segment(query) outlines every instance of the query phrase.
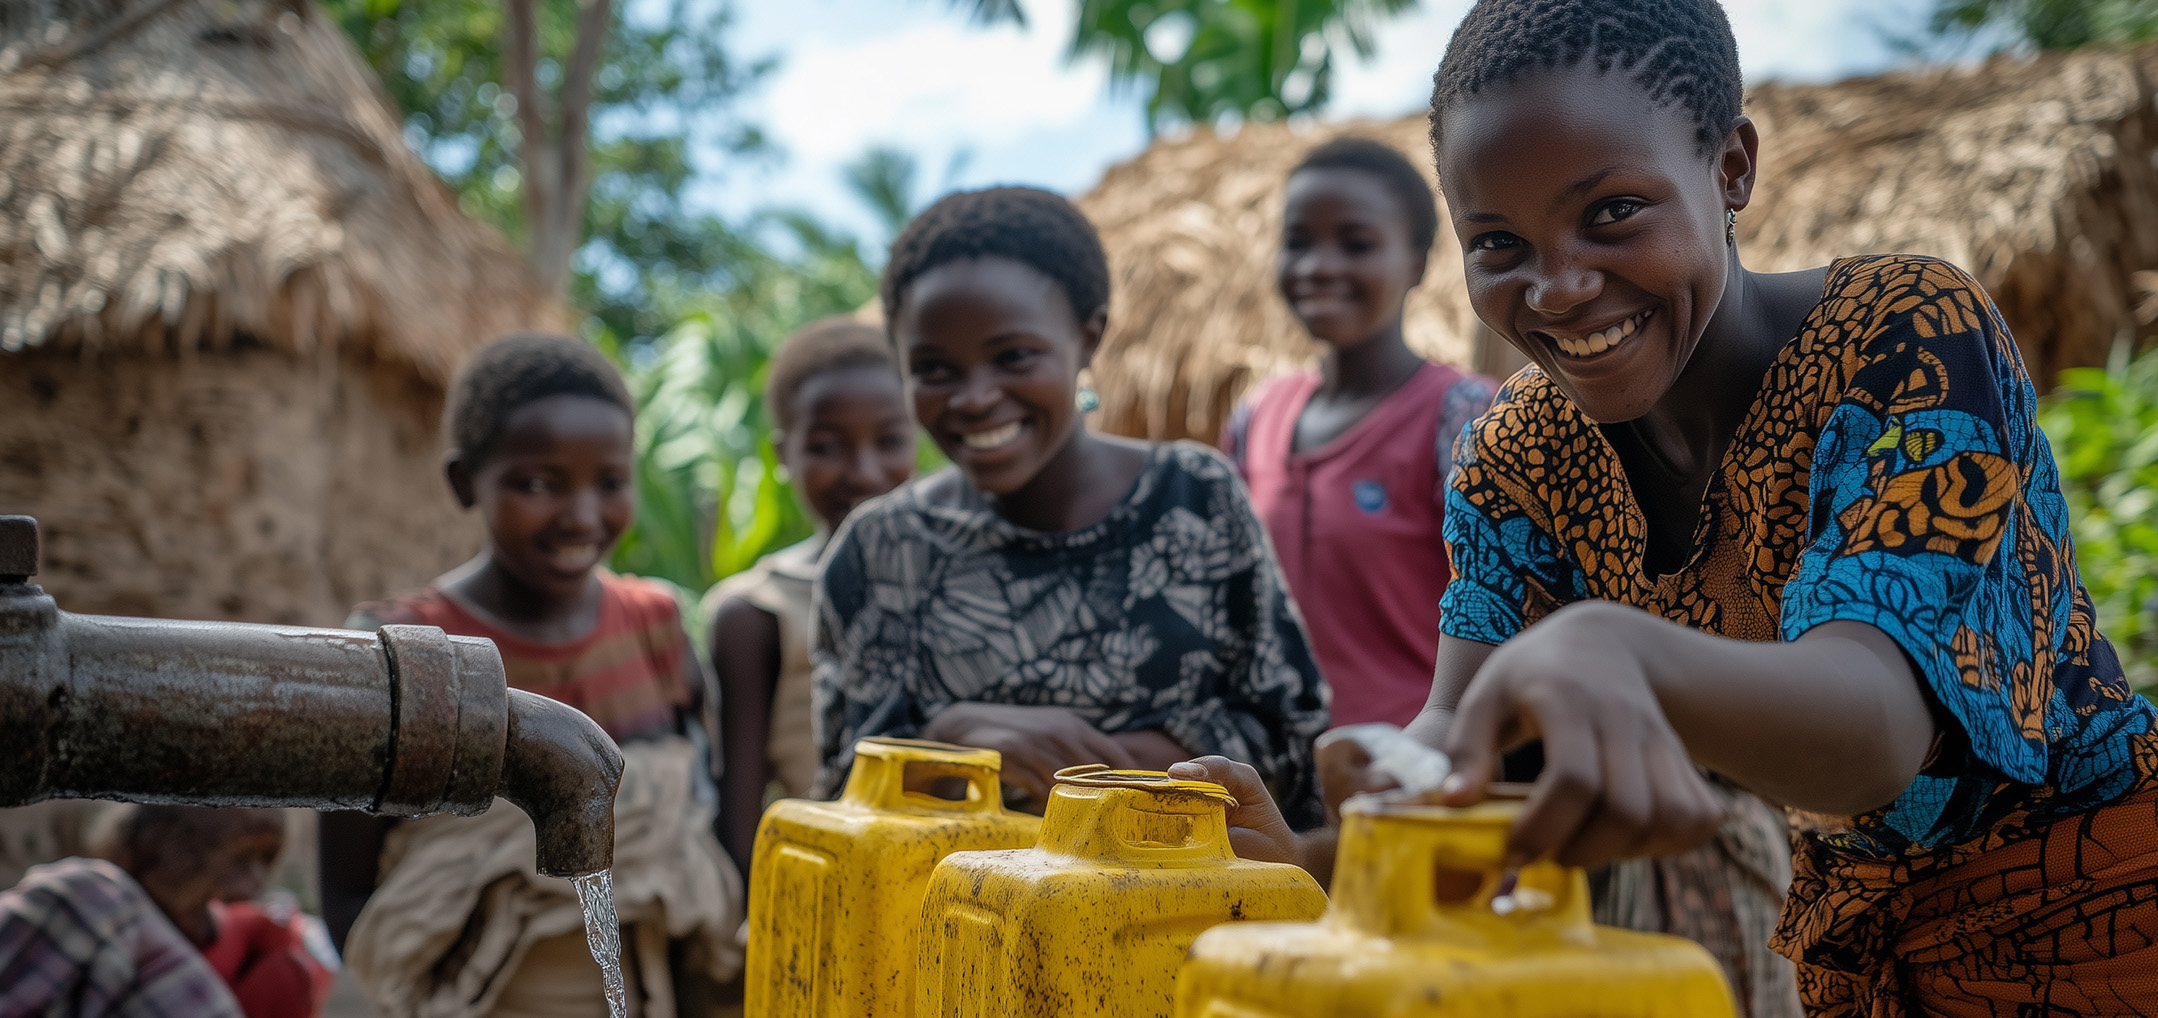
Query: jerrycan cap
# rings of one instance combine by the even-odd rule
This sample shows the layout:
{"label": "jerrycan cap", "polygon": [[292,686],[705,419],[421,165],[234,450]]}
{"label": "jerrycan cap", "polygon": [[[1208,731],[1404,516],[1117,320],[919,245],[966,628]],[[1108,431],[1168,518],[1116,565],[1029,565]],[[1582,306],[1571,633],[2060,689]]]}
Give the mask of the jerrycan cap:
{"label": "jerrycan cap", "polygon": [[1133,770],[1116,770],[1104,764],[1095,763],[1074,766],[1060,770],[1052,776],[1057,783],[1099,788],[1124,788],[1166,795],[1188,795],[1212,799],[1229,808],[1240,806],[1239,800],[1223,786],[1215,782],[1174,778],[1163,771]]}

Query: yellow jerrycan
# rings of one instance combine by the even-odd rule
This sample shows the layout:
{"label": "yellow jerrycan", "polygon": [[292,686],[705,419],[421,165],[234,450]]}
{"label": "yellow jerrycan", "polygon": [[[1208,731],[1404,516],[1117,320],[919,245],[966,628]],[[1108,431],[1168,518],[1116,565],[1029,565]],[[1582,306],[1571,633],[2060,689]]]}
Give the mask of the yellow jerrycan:
{"label": "yellow jerrycan", "polygon": [[1237,859],[1229,844],[1224,809],[1236,801],[1217,783],[1173,779],[1161,772],[1119,771],[1095,765],[1059,771],[1036,847],[1026,850],[955,852],[936,868],[923,907],[915,1018],[1169,1018],[1177,973],[1193,940],[1206,929],[1234,920],[1317,918],[1325,910],[1325,892],[1299,867]]}
{"label": "yellow jerrycan", "polygon": [[762,816],[754,846],[750,884],[744,1008],[748,1018],[905,1018],[913,1005],[915,940],[924,889],[936,864],[953,850],[1016,848],[1034,843],[1040,820],[1003,809],[999,781],[1000,753],[923,741],[871,738],[856,743],[854,763],[841,797],[831,802],[792,799],[775,802]]}
{"label": "yellow jerrycan", "polygon": [[1505,840],[1522,802],[1496,800],[1462,809],[1363,795],[1344,806],[1330,911],[1317,923],[1239,924],[1210,931],[1197,941],[1180,977],[1175,1018],[1428,1018],[1501,1015],[1527,1018],[1735,1018],[1735,1003],[1716,962],[1702,947],[1681,938],[1593,926],[1585,873],[1544,862],[1523,868],[1510,893],[1500,897]]}

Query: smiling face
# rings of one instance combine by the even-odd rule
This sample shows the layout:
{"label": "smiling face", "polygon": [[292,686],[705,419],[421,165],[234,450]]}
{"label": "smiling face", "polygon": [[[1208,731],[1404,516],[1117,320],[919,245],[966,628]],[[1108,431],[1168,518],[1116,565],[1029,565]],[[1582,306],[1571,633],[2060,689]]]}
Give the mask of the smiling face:
{"label": "smiling face", "polygon": [[1277,262],[1277,287],[1290,308],[1314,338],[1338,348],[1354,347],[1398,325],[1406,295],[1423,278],[1428,252],[1413,248],[1406,213],[1398,200],[1375,174],[1352,168],[1313,167],[1292,174],[1286,189],[1282,243]]}
{"label": "smiling face", "polygon": [[565,600],[577,597],[635,517],[631,415],[612,402],[583,395],[556,395],[533,401],[511,412],[485,458],[470,470],[468,481],[459,484],[460,464],[451,465],[452,482],[467,505],[477,505],[488,530],[493,560],[514,579],[549,597]]}
{"label": "smiling face", "polygon": [[1530,74],[1459,101],[1442,116],[1439,166],[1455,231],[1463,244],[1467,293],[1480,318],[1540,367],[1591,419],[1607,423],[1633,420],[1657,405],[1683,371],[1723,300],[1737,261],[1725,238],[1725,209],[1744,209],[1752,189],[1755,134],[1743,120],[1717,152],[1702,151],[1691,114],[1679,105],[1659,104],[1622,72],[1603,74],[1587,63]]}
{"label": "smiling face", "polygon": [[792,395],[792,428],[782,436],[778,451],[802,497],[827,530],[835,529],[859,503],[892,490],[910,478],[915,463],[916,437],[899,378],[889,365],[857,364],[819,372],[803,380]]}
{"label": "smiling face", "polygon": [[1007,496],[1030,482],[1081,430],[1075,400],[1078,374],[1099,344],[1105,321],[1099,312],[1080,322],[1060,284],[1029,266],[1008,258],[990,257],[949,262],[925,273],[908,285],[894,323],[894,335],[909,382],[915,417],[938,446],[980,491]]}

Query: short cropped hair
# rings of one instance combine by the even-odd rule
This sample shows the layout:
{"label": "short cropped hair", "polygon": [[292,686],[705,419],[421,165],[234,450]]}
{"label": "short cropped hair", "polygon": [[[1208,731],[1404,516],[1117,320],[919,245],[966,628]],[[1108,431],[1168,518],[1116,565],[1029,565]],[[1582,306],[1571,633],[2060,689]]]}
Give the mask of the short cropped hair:
{"label": "short cropped hair", "polygon": [[512,413],[525,405],[556,395],[581,395],[614,404],[635,418],[634,402],[619,372],[603,354],[584,341],[560,335],[524,334],[498,339],[475,354],[459,373],[451,389],[445,414],[449,442],[454,452],[473,466],[484,460]]}
{"label": "short cropped hair", "polygon": [[895,357],[884,333],[878,328],[846,316],[831,316],[811,322],[790,335],[773,356],[765,390],[766,414],[781,432],[793,430],[797,408],[794,403],[803,384],[820,375],[854,367],[876,367],[898,375]]}
{"label": "short cropped hair", "polygon": [[999,257],[1027,264],[1061,286],[1077,318],[1082,322],[1108,307],[1110,288],[1106,255],[1094,227],[1071,202],[1049,191],[1022,187],[1003,187],[951,194],[930,206],[908,224],[893,244],[882,282],[882,299],[887,332],[894,327],[907,287],[925,274],[948,263],[969,259]]}
{"label": "short cropped hair", "polygon": [[257,808],[223,808],[174,805],[145,805],[129,803],[104,811],[89,833],[91,852],[109,859],[124,860],[130,873],[141,875],[169,867],[199,867],[212,851],[235,838],[267,830],[283,831],[284,817],[278,810]]}
{"label": "short cropped hair", "polygon": [[1412,250],[1425,251],[1431,247],[1439,226],[1434,194],[1424,176],[1407,157],[1386,143],[1365,137],[1342,136],[1312,148],[1290,173],[1290,177],[1307,170],[1344,169],[1366,173],[1377,179],[1399,203],[1406,218]]}
{"label": "short cropped hair", "polygon": [[1435,77],[1429,113],[1432,145],[1439,149],[1441,116],[1464,98],[1532,71],[1569,67],[1591,60],[1599,72],[1623,71],[1644,88],[1656,102],[1676,104],[1693,116],[1700,148],[1711,152],[1736,124],[1744,98],[1736,41],[1722,6],[1715,0],[1479,0],[1457,28]]}

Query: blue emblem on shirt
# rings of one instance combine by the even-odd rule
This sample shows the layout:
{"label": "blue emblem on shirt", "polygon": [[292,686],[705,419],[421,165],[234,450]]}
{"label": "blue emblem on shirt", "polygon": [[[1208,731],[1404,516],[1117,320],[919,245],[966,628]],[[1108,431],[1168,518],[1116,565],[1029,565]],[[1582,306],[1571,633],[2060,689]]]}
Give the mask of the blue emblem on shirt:
{"label": "blue emblem on shirt", "polygon": [[1360,509],[1367,514],[1376,514],[1384,510],[1388,502],[1386,490],[1380,482],[1372,480],[1363,480],[1355,483],[1352,489],[1354,501]]}

